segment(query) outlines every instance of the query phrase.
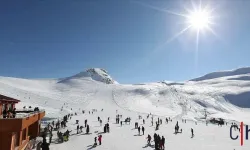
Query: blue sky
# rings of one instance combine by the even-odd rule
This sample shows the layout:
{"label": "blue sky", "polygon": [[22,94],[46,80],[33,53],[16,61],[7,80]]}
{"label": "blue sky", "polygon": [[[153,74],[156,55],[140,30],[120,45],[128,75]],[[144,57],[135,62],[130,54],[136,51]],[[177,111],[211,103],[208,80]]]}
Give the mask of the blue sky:
{"label": "blue sky", "polygon": [[0,72],[0,76],[9,76],[27,78],[53,78],[70,76],[88,68],[97,67],[106,69],[114,79],[121,83],[131,83],[148,82],[164,80],[179,81],[187,80],[207,73],[219,70],[226,70],[246,66],[250,66],[250,28],[250,1],[246,0],[237,0],[203,1],[202,4],[210,4],[211,8],[216,8],[213,13],[215,24],[211,27],[218,35],[218,37],[207,31],[200,36],[198,53],[196,50],[196,34],[193,30],[189,30],[179,37],[168,43],[166,43],[173,35],[185,27],[182,23],[186,20],[182,17],[176,16],[153,8],[165,9],[181,13],[185,13],[184,7],[191,8],[190,1],[185,0],[181,1],[167,0],[139,0],[137,1],[127,0],[16,0],[0,2],[0,49],[1,57],[0,61],[1,67]]}

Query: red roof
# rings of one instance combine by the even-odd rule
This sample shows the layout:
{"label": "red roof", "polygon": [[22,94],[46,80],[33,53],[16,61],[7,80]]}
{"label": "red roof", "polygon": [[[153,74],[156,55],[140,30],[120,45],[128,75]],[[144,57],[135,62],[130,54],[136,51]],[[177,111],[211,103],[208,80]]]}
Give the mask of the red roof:
{"label": "red roof", "polygon": [[0,102],[12,102],[17,103],[21,101],[10,97],[5,96],[0,94]]}

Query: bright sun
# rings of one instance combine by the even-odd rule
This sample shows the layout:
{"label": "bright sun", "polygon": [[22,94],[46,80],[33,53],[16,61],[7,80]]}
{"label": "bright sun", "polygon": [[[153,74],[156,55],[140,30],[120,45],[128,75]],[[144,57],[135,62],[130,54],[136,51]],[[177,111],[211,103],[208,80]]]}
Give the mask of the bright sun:
{"label": "bright sun", "polygon": [[188,24],[190,24],[190,26],[198,30],[201,30],[205,28],[208,28],[211,22],[211,15],[207,12],[204,10],[198,10],[200,11],[195,11],[190,13],[190,16],[189,14],[187,18],[188,20]]}

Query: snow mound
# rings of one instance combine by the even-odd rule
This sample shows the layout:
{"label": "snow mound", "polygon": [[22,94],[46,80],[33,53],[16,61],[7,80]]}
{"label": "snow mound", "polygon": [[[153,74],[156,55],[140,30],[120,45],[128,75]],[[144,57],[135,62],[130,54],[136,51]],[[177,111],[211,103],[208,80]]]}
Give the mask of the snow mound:
{"label": "snow mound", "polygon": [[118,84],[118,82],[112,79],[112,78],[108,73],[106,70],[99,68],[92,68],[90,69],[89,69],[83,72],[81,72],[73,76],[65,78],[59,81],[58,83],[66,83],[76,79],[79,80],[83,80],[90,79],[96,81],[102,82],[108,84]]}
{"label": "snow mound", "polygon": [[223,77],[229,76],[240,75],[245,74],[249,74],[250,72],[250,67],[246,67],[242,68],[239,68],[235,70],[231,70],[225,71],[215,72],[207,74],[198,78],[196,78],[189,81],[201,81],[211,79]]}

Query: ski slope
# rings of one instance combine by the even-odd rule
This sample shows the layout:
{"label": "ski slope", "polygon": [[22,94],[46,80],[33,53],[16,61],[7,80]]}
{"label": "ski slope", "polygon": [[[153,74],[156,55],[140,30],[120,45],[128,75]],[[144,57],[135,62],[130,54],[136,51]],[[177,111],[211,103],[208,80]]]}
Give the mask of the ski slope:
{"label": "ski slope", "polygon": [[[95,73],[87,71],[73,76],[61,79],[23,79],[7,77],[0,77],[0,94],[12,97],[22,101],[17,106],[20,110],[24,106],[38,107],[46,110],[46,118],[58,119],[67,114],[76,112],[80,115],[74,116],[68,124],[68,129],[72,129],[72,133],[69,141],[65,143],[51,145],[51,150],[65,150],[72,149],[76,150],[91,149],[91,145],[95,136],[103,130],[103,126],[99,126],[97,116],[101,117],[106,124],[108,116],[111,118],[110,125],[111,129],[111,133],[103,135],[103,145],[94,149],[109,150],[154,149],[146,144],[146,136],[137,136],[137,131],[133,129],[134,121],[143,121],[138,119],[138,115],[142,115],[144,119],[148,113],[154,114],[155,118],[160,117],[164,121],[167,116],[173,118],[173,122],[169,124],[164,123],[156,133],[165,136],[167,149],[184,150],[204,150],[219,149],[226,150],[230,149],[245,150],[249,150],[250,146],[250,142],[246,141],[243,147],[239,146],[239,141],[234,141],[229,138],[229,125],[225,127],[220,127],[210,124],[207,126],[204,124],[206,111],[208,118],[224,118],[229,122],[234,121],[239,122],[243,121],[246,124],[250,124],[250,98],[250,74],[245,74],[231,75],[207,80],[197,81],[188,81],[179,83],[166,81],[155,83],[136,84],[132,85],[126,84],[119,84],[108,75],[102,69],[94,68]],[[86,119],[90,121],[91,135],[75,135],[76,130],[75,119],[80,120],[80,124]],[[125,117],[132,117],[131,125],[125,125],[122,127],[114,123],[116,110]],[[183,133],[177,135],[173,134],[176,121],[180,122]],[[148,119],[145,126],[147,135],[155,132]],[[90,111],[95,108],[99,111],[92,115],[87,113],[83,115],[82,110]],[[191,126],[195,131],[195,138],[191,139],[190,130]],[[181,119],[187,119],[187,124],[181,124]],[[199,122],[196,126],[194,122]],[[100,112],[101,108],[105,111]],[[183,144],[178,143],[183,142]]]}
{"label": "ski slope", "polygon": [[[103,112],[99,110],[93,114],[81,114],[73,117],[67,124],[67,130],[72,131],[68,142],[57,144],[56,136],[53,136],[52,143],[50,147],[51,150],[67,150],[71,149],[76,150],[89,150],[93,149],[98,150],[143,150],[141,149],[150,150],[154,150],[154,143],[152,139],[151,145],[147,145],[147,140],[146,138],[149,133],[152,137],[154,133],[156,133],[165,137],[166,141],[165,146],[167,150],[209,150],[213,149],[218,150],[249,150],[250,146],[250,141],[245,141],[244,145],[240,147],[240,140],[231,140],[229,136],[230,125],[221,127],[211,124],[206,125],[206,124],[199,121],[197,125],[192,121],[187,121],[187,123],[183,123],[179,120],[173,119],[173,121],[167,124],[163,119],[163,123],[160,127],[159,130],[155,131],[155,124],[151,127],[151,117],[148,119],[146,119],[146,115],[140,114],[144,120],[145,118],[145,125],[142,120],[138,118],[138,114],[126,111],[122,109],[118,109],[117,113],[112,107],[108,108],[106,107]],[[86,128],[83,128],[83,133],[77,134],[75,120],[79,120],[79,125],[84,125],[84,120],[87,119],[90,126],[90,134],[86,134]],[[115,124],[115,114],[122,114],[123,115],[121,120],[123,120],[127,117],[132,117],[132,124],[123,124],[122,126],[119,124]],[[137,129],[134,129],[134,122],[138,122],[140,126],[145,126],[145,132],[143,136],[142,134],[138,135]],[[101,134],[102,134],[102,146],[93,147],[94,142],[94,138]],[[110,133],[103,133],[103,129],[104,123],[108,123],[107,118],[110,117],[109,126],[110,124]],[[174,134],[174,127],[177,121],[179,121],[179,125],[182,130],[182,133]],[[99,123],[97,119],[98,115],[103,121],[102,127]],[[193,127],[195,136],[192,139],[190,129]],[[157,116],[155,116],[153,121],[157,121]],[[237,135],[238,131],[234,131],[234,135]],[[106,115],[112,111],[112,115]],[[62,132],[66,131],[66,129],[61,129]],[[159,118],[164,119],[164,116]],[[56,132],[53,134],[56,135]]]}
{"label": "ski slope", "polygon": [[[0,93],[15,98],[19,99],[23,102],[17,105],[20,109],[24,106],[38,106],[47,110],[47,117],[57,118],[59,113],[62,116],[71,111],[71,108],[77,110],[107,107],[121,108],[122,109],[138,113],[150,113],[161,116],[167,116],[177,118],[184,118],[192,120],[201,120],[204,116],[205,110],[208,114],[208,117],[220,117],[232,120],[248,122],[250,123],[248,118],[250,105],[250,79],[250,74],[244,74],[224,77],[196,82],[197,81],[189,81],[181,83],[169,82],[149,83],[145,84],[127,85],[120,84],[112,79],[110,75],[103,76],[103,73],[101,69],[95,68],[96,72],[92,75],[89,75],[89,70],[86,71],[68,78],[60,79],[36,80],[32,79],[22,79],[7,77],[0,77]],[[113,84],[104,82],[107,77],[111,80]]]}

